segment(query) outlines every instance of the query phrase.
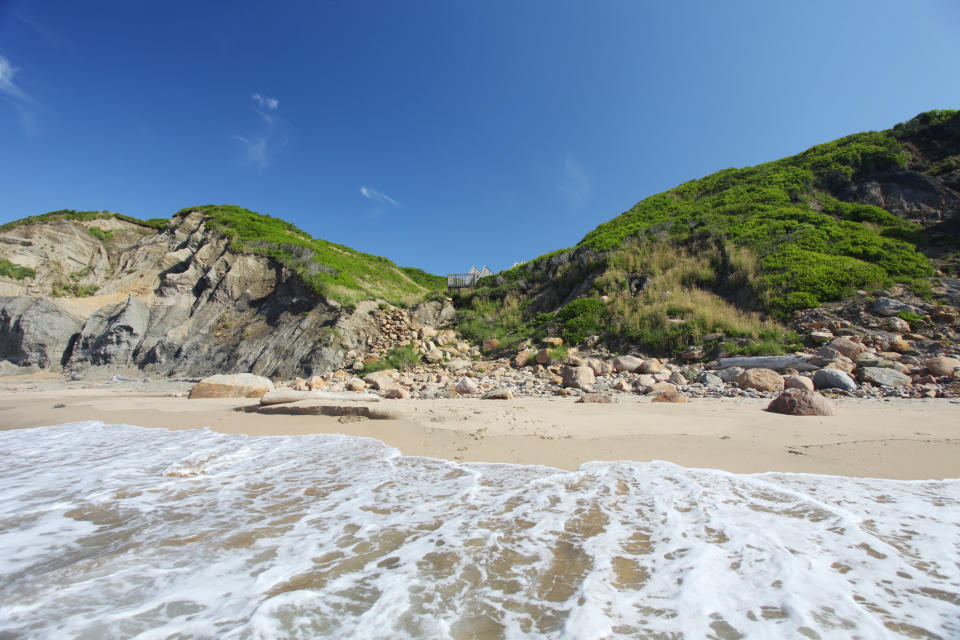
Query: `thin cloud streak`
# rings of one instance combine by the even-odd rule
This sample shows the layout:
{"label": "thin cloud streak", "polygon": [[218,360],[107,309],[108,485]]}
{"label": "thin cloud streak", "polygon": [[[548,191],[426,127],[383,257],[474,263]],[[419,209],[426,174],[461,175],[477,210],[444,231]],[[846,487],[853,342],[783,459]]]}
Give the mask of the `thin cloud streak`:
{"label": "thin cloud streak", "polygon": [[578,209],[586,203],[592,192],[592,181],[580,165],[572,156],[568,155],[565,159],[564,167],[563,178],[557,186],[567,199],[574,209]]}
{"label": "thin cloud streak", "polygon": [[383,202],[396,207],[402,207],[402,205],[392,198],[385,194],[375,189],[369,188],[365,186],[360,186],[360,192],[363,197],[370,200]]}
{"label": "thin cloud streak", "polygon": [[274,110],[278,109],[279,101],[275,98],[269,97],[265,97],[259,93],[254,93],[251,97],[254,101],[261,109]]}
{"label": "thin cloud streak", "polygon": [[21,70],[15,66],[5,57],[0,54],[0,97],[13,106],[17,111],[22,128],[26,134],[33,134],[36,129],[36,122],[32,110],[36,104],[32,97],[28,94],[14,82],[14,76]]}
{"label": "thin cloud streak", "polygon": [[232,137],[243,145],[245,163],[259,173],[263,172],[272,162],[277,151],[287,143],[289,126],[284,119],[275,113],[279,107],[279,99],[255,93],[250,96],[253,103],[251,107],[262,119],[262,123],[256,131],[243,135],[236,135]]}
{"label": "thin cloud streak", "polygon": [[8,59],[0,55],[0,93],[19,101],[29,102],[30,98],[24,91],[13,82],[13,77],[20,70],[13,66]]}

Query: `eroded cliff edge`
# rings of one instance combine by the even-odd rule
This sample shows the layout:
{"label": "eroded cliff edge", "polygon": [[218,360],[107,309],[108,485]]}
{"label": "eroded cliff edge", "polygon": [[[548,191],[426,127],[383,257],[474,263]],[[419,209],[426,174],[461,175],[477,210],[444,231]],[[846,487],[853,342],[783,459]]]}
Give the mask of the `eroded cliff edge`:
{"label": "eroded cliff edge", "polygon": [[[36,271],[29,279],[2,278],[0,291],[0,358],[19,367],[62,368],[67,372],[80,374],[92,369],[121,372],[134,370],[157,376],[203,376],[226,371],[247,371],[275,378],[322,373],[354,362],[380,333],[375,316],[376,300],[346,306],[313,291],[294,271],[267,257],[232,251],[229,238],[210,228],[202,212],[192,212],[174,217],[168,225],[160,230],[118,218],[87,220],[62,219],[21,225],[0,234],[0,247],[8,260]],[[424,325],[437,325],[452,317],[452,311],[439,302],[428,302],[414,309]]]}

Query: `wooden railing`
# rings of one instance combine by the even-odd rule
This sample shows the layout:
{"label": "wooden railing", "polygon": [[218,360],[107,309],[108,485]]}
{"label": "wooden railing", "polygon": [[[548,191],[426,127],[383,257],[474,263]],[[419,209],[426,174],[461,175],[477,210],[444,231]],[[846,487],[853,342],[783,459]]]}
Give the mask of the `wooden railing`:
{"label": "wooden railing", "polygon": [[447,274],[447,288],[452,289],[471,287],[475,285],[479,277],[479,275],[475,273],[462,273],[458,274]]}

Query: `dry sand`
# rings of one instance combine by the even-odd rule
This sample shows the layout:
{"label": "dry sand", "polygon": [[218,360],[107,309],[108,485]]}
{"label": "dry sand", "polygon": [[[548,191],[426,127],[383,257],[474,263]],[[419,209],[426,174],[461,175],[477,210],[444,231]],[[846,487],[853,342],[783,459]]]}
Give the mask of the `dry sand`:
{"label": "dry sand", "polygon": [[208,427],[216,431],[254,435],[297,435],[313,433],[336,433],[380,439],[407,455],[438,457],[452,460],[536,464],[571,469],[591,460],[664,460],[690,467],[717,468],[740,473],[780,471],[907,479],[960,478],[960,401],[943,399],[890,401],[838,398],[836,417],[790,417],[765,412],[766,399],[693,399],[685,404],[652,403],[639,396],[623,395],[619,404],[574,404],[575,398],[525,398],[505,401],[470,399],[381,401],[376,406],[396,412],[397,420],[362,420],[310,415],[265,415],[243,411],[259,402],[245,399],[187,400],[188,383],[105,384],[69,383],[54,379],[7,380],[0,384],[0,429],[23,428],[90,420],[174,429]]}

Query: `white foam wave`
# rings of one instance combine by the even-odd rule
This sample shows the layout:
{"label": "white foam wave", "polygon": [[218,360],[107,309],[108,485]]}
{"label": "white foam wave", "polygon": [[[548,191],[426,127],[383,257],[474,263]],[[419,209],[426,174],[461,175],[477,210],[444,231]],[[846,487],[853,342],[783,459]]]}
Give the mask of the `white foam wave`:
{"label": "white foam wave", "polygon": [[789,474],[739,475],[659,463],[590,463],[576,472],[517,465],[457,464],[435,459],[407,457],[377,441],[343,436],[257,437],[84,423],[0,432],[0,637],[143,638],[740,638],[845,638],[960,637],[960,480],[912,482]]}

